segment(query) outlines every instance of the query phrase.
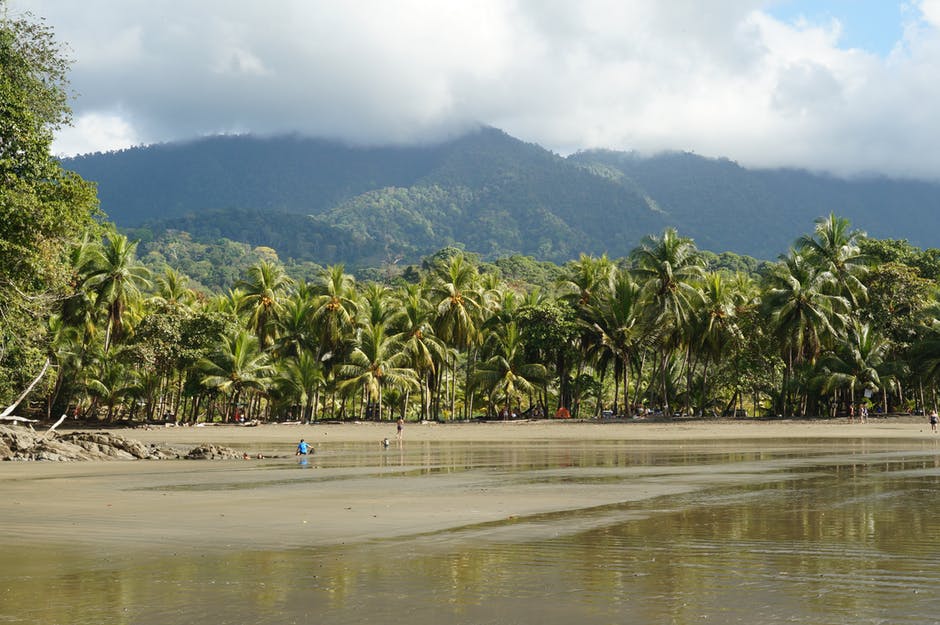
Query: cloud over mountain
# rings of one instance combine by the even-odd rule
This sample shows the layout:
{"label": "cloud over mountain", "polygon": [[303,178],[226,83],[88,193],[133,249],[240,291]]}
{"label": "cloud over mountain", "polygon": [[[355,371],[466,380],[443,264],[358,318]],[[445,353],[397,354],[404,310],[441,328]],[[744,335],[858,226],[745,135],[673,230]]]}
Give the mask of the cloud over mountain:
{"label": "cloud over mountain", "polygon": [[718,0],[705,4],[691,0],[587,0],[578,3],[537,0],[427,0],[275,1],[93,0],[70,4],[51,0],[8,0],[12,11],[29,10],[45,18],[73,48],[76,127],[61,134],[56,149],[71,153],[219,133],[277,133],[294,131],[366,144],[417,143],[455,136],[481,122],[562,152],[594,147],[648,151],[677,149],[733,158],[750,166],[798,166],[844,174],[865,172],[940,178],[940,120],[940,84],[934,72],[940,60],[940,1],[922,0],[904,4],[899,40],[887,54],[848,45],[841,20],[779,19],[772,9],[783,0]]}

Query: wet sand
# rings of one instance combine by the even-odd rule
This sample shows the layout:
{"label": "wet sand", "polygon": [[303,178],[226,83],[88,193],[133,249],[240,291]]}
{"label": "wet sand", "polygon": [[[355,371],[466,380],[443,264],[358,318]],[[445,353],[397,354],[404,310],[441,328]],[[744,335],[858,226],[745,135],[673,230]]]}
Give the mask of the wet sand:
{"label": "wet sand", "polygon": [[[400,448],[395,439],[395,423],[181,427],[117,431],[131,439],[185,447],[203,443],[216,443],[278,458],[246,461],[128,461],[68,463],[0,463],[0,501],[5,502],[0,527],[5,545],[58,544],[76,548],[113,548],[119,553],[210,551],[220,549],[270,549],[376,541],[446,531],[472,532],[474,527],[564,511],[590,510],[720,485],[786,479],[787,462],[751,460],[653,467],[638,462],[630,466],[580,468],[576,452],[597,453],[597,449],[701,448],[726,453],[815,446],[825,452],[893,450],[931,451],[940,441],[919,418],[860,423],[802,421],[690,423],[532,422],[447,424],[406,424]],[[528,456],[546,454],[552,461],[529,472],[525,480],[513,480],[514,444]],[[497,459],[490,468],[454,470],[463,454],[493,449]],[[317,452],[303,462],[292,455],[300,437],[312,443]],[[510,523],[502,531],[520,534],[537,530],[538,524]],[[587,472],[594,478],[610,475],[611,483],[568,484]],[[559,455],[571,456],[570,467],[552,464]],[[387,451],[379,443],[386,436],[392,443]]]}
{"label": "wet sand", "polygon": [[[767,439],[843,439],[864,438],[877,439],[924,438],[932,434],[924,417],[893,417],[886,419],[872,419],[866,423],[850,423],[844,420],[811,421],[805,420],[749,421],[568,421],[556,420],[456,423],[406,423],[403,437],[405,441],[436,441],[489,442],[555,440],[659,441]],[[330,442],[380,442],[384,437],[394,442],[396,438],[396,423],[358,422],[354,423],[290,424],[273,424],[254,427],[228,426],[134,428],[114,432],[145,442],[192,445],[203,443],[233,444],[251,441],[263,443],[296,442],[302,437],[315,445]]]}

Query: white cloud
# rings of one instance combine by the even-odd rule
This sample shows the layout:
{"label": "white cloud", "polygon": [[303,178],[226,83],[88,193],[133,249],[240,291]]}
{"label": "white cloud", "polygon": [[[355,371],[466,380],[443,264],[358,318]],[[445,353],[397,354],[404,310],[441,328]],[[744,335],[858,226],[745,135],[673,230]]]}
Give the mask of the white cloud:
{"label": "white cloud", "polygon": [[940,0],[921,0],[919,7],[923,15],[924,20],[929,23],[934,27],[940,27]]}
{"label": "white cloud", "polygon": [[85,0],[79,4],[48,0],[9,0],[13,10],[24,7],[47,17],[61,39],[70,42],[77,60],[72,77],[79,98],[74,102],[83,142],[61,136],[56,146],[116,147],[117,142],[163,141],[219,132],[299,132],[373,143],[431,140],[456,133],[478,122],[497,126],[516,136],[563,152],[591,146],[642,150],[687,149],[752,165],[809,167],[847,174],[869,171],[940,178],[940,122],[934,119],[940,104],[940,88],[934,72],[940,60],[940,0],[921,0],[910,7],[903,38],[887,58],[842,46],[840,21],[782,23],[764,11],[773,0],[710,0],[705,11],[701,0],[448,0],[346,0],[274,0],[261,4],[244,0]]}
{"label": "white cloud", "polygon": [[116,150],[140,144],[140,140],[130,123],[120,115],[96,113],[86,113],[76,118],[71,127],[64,128],[57,136],[53,146],[53,152],[58,155],[70,155],[100,151]]}

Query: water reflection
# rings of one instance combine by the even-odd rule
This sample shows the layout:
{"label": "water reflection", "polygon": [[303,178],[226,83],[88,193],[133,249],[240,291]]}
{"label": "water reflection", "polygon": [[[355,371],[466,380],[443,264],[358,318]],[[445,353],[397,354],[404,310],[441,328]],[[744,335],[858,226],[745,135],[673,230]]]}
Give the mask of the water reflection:
{"label": "water reflection", "polygon": [[[140,625],[182,623],[408,623],[413,625],[448,623],[758,623],[935,623],[940,613],[940,522],[937,517],[940,458],[933,452],[892,452],[864,444],[835,452],[829,449],[720,445],[636,445],[585,443],[538,445],[411,445],[387,451],[352,445],[321,450],[298,479],[347,479],[349,475],[391,475],[415,480],[443,472],[497,472],[502,480],[566,489],[669,474],[669,468],[725,464],[731,472],[760,463],[785,461],[786,480],[769,474],[765,480],[589,509],[541,514],[387,540],[330,547],[214,553],[184,552],[144,558],[120,550],[97,552],[60,545],[24,549],[4,544],[0,563],[0,622],[43,624],[123,623]],[[271,486],[261,470],[252,488],[260,491]]]}

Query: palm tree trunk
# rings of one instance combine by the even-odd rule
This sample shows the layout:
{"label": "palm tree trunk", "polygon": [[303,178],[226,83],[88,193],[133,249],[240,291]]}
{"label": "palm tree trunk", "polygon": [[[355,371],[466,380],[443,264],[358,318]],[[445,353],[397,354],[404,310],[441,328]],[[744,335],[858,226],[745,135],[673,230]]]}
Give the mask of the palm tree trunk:
{"label": "palm tree trunk", "polygon": [[629,401],[629,370],[630,368],[629,357],[626,353],[623,358],[624,362],[623,367],[623,391],[624,413],[627,418],[632,418],[633,415],[632,408]]}
{"label": "palm tree trunk", "polygon": [[[612,408],[615,415],[621,413],[618,409],[618,405],[620,389],[620,385],[621,377],[617,374],[623,372],[618,372],[615,363],[615,376],[614,374],[615,386],[613,400],[613,406]],[[600,381],[603,387],[603,374]]]}
{"label": "palm tree trunk", "polygon": [[707,354],[703,358],[703,366],[701,388],[700,396],[699,400],[701,413],[704,417],[705,414],[707,401],[707,378],[709,363],[709,358]]}
{"label": "palm tree trunk", "polygon": [[636,378],[637,380],[633,404],[638,406],[640,395],[640,388],[642,384],[643,370],[647,353],[647,350],[644,349],[641,356],[638,369]]}
{"label": "palm tree trunk", "polygon": [[686,385],[685,402],[684,412],[687,414],[691,413],[692,384],[692,373],[694,362],[692,355],[691,340],[686,348],[684,358],[683,366],[681,370],[685,372]]}
{"label": "palm tree trunk", "polygon": [[920,408],[926,412],[926,408],[924,398],[923,382],[922,378],[918,378],[918,390],[920,401]]}
{"label": "palm tree trunk", "polygon": [[667,378],[667,358],[666,349],[664,348],[662,353],[661,372],[662,394],[662,402],[663,416],[667,417],[671,416],[669,404]]}

